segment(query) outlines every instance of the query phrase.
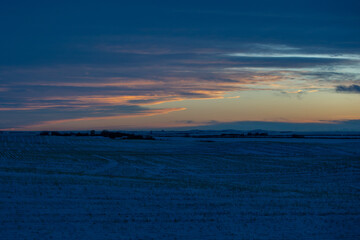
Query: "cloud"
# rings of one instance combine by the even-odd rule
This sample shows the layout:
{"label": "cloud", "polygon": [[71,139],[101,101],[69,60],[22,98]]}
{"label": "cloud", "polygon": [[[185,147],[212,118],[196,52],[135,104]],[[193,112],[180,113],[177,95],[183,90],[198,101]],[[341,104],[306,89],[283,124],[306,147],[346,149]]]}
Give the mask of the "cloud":
{"label": "cloud", "polygon": [[[25,130],[37,130],[56,127],[58,125],[71,123],[69,124],[83,124],[83,128],[87,129],[86,128],[87,124],[93,122],[99,121],[114,120],[118,120],[123,118],[140,117],[138,116],[145,117],[170,113],[170,112],[186,110],[186,108],[168,108],[164,109],[145,109],[141,111],[134,113],[126,113],[119,115],[101,116],[89,117],[85,117],[65,119],[61,119],[49,121],[42,121],[37,123],[24,126],[20,127],[20,129]],[[101,128],[104,126],[100,126]]]}
{"label": "cloud", "polygon": [[319,91],[315,89],[305,89],[303,90],[294,90],[284,91],[280,91],[280,93],[284,96],[286,96],[291,97],[289,96],[294,95],[299,99],[303,99],[304,95],[308,94],[309,93],[315,93]]}
{"label": "cloud", "polygon": [[231,54],[227,54],[227,56],[236,57],[243,57],[264,58],[305,58],[324,59],[331,59],[352,60],[360,60],[360,55],[356,54],[323,54],[303,53],[229,53]]}
{"label": "cloud", "polygon": [[134,105],[98,106],[93,106],[91,105],[83,108],[69,108],[68,106],[55,108],[22,109],[18,110],[10,109],[12,110],[0,110],[1,115],[8,116],[7,118],[0,118],[0,129],[7,129],[34,130],[45,129],[41,127],[52,126],[57,126],[55,124],[83,123],[83,126],[80,124],[81,128],[86,128],[86,123],[102,120],[113,120],[134,117],[143,117],[169,113],[172,112],[185,110],[185,108],[148,108]]}
{"label": "cloud", "polygon": [[360,94],[360,85],[353,84],[353,85],[348,86],[342,85],[336,86],[336,92],[343,93],[356,93]]}
{"label": "cloud", "polygon": [[[29,124],[66,119],[80,119],[123,115],[121,114],[135,115],[144,112],[153,106],[168,102],[188,100],[238,98],[238,92],[251,90],[262,91],[271,90],[296,95],[300,98],[305,93],[331,88],[340,81],[344,84],[349,84],[358,79],[356,70],[359,66],[360,55],[333,50],[327,52],[323,49],[313,53],[307,48],[283,44],[263,43],[210,42],[199,39],[195,41],[180,37],[159,39],[154,36],[148,38],[146,43],[139,37],[132,37],[135,41],[126,40],[116,37],[110,40],[105,37],[102,43],[99,39],[93,42],[88,42],[81,47],[81,60],[75,57],[73,61],[45,64],[35,64],[31,66],[0,66],[0,114],[5,117],[0,122],[4,128],[6,124],[24,126],[24,122],[3,120],[13,118],[28,119]],[[240,98],[239,102],[247,99]]]}

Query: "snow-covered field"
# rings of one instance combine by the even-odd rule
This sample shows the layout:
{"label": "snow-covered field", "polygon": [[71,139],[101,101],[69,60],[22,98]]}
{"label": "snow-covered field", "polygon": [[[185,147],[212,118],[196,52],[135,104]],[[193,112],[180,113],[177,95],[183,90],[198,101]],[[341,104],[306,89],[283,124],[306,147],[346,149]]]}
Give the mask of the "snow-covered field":
{"label": "snow-covered field", "polygon": [[100,137],[69,137],[37,136],[33,134],[1,134],[0,142],[0,239],[217,239],[360,239],[360,140],[330,139],[212,139],[172,138],[152,141],[146,140],[116,140]]}

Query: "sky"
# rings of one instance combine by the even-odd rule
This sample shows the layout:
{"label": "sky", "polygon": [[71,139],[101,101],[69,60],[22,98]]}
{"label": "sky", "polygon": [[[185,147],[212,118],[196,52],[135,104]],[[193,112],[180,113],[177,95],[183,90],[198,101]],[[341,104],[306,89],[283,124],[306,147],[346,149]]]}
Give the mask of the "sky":
{"label": "sky", "polygon": [[313,1],[146,1],[11,1],[3,0],[0,7],[0,130],[57,130],[122,129],[126,130],[161,129],[231,128],[244,130],[254,128],[285,130],[360,130],[360,1],[339,0]]}

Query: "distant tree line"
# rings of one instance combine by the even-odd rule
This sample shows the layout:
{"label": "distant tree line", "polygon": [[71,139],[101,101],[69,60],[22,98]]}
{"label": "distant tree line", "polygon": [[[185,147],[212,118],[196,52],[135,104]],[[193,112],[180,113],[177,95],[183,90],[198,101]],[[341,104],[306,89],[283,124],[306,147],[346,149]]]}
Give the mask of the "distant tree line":
{"label": "distant tree line", "polygon": [[145,136],[137,134],[120,132],[116,131],[112,131],[104,130],[97,134],[94,129],[89,132],[68,132],[48,131],[44,131],[40,132],[40,136],[98,136],[107,137],[113,139],[119,138],[124,139],[129,139],[148,140],[155,140],[155,138],[150,135]]}
{"label": "distant tree line", "polygon": [[155,140],[152,136],[148,135],[145,136],[136,134],[120,132],[113,132],[105,130],[103,130],[99,135],[99,136],[108,137],[113,139],[117,138],[130,139],[140,139],[151,140]]}

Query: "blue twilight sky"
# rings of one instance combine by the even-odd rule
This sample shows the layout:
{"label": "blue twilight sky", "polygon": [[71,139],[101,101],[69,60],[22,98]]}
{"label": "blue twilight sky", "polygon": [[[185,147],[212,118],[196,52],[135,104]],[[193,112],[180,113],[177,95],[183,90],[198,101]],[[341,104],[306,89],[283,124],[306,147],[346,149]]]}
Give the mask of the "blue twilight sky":
{"label": "blue twilight sky", "polygon": [[5,1],[0,4],[0,129],[23,130],[126,129],[149,129],[183,127],[194,128],[202,126],[216,127],[229,126],[240,129],[254,127],[248,122],[255,123],[257,128],[292,128],[299,130],[317,130],[321,125],[323,130],[360,130],[360,1],[182,1]]}

